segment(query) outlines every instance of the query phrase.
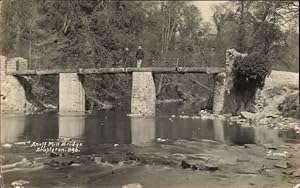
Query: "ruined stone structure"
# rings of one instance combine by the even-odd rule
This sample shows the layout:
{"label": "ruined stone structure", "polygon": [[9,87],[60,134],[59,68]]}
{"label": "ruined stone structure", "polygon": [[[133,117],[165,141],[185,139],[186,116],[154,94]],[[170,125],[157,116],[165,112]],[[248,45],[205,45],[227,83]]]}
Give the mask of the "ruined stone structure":
{"label": "ruined stone structure", "polygon": [[109,68],[87,69],[56,69],[50,70],[28,70],[28,65],[27,60],[20,58],[12,58],[8,60],[3,56],[1,56],[1,111],[16,112],[24,112],[27,104],[25,91],[22,85],[18,80],[18,76],[38,75],[59,74],[59,112],[63,114],[75,112],[85,112],[85,91],[82,84],[82,80],[85,74],[107,74],[132,73],[132,86],[131,109],[131,114],[138,116],[155,116],[155,107],[156,99],[155,86],[152,73],[196,73],[215,74],[214,100],[213,105],[213,113],[216,114],[222,113],[224,106],[224,100],[227,91],[228,93],[232,87],[232,68],[235,58],[239,56],[245,56],[232,49],[226,50],[226,68],[220,67],[158,67],[128,68]]}
{"label": "ruined stone structure", "polygon": [[226,51],[226,63],[225,72],[220,73],[215,76],[215,83],[214,94],[213,109],[213,113],[215,114],[219,114],[223,112],[226,94],[228,94],[233,87],[233,75],[232,71],[235,59],[238,57],[244,57],[248,54],[239,53],[234,49],[229,49],[227,50]]}
{"label": "ruined stone structure", "polygon": [[8,60],[5,56],[0,56],[0,62],[1,68],[0,66],[1,82],[0,98],[1,100],[1,112],[14,113],[21,113],[25,112],[27,104],[28,105],[29,104],[26,99],[26,96],[24,88],[17,78],[16,77],[11,75],[7,75],[6,72],[8,70],[17,70],[17,64],[21,64],[23,66],[22,67],[26,66],[27,62],[28,61],[22,58],[13,58]]}
{"label": "ruined stone structure", "polygon": [[213,113],[216,114],[220,114],[222,112],[224,104],[224,100],[226,87],[225,82],[226,84],[226,73],[220,73],[216,75],[215,76],[215,81],[214,92],[213,109]]}

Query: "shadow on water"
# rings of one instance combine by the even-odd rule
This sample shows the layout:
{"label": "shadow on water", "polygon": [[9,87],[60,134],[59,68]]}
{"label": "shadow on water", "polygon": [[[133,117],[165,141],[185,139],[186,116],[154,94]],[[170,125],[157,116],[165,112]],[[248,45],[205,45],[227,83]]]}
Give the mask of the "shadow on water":
{"label": "shadow on water", "polygon": [[10,143],[27,140],[36,141],[44,141],[48,139],[56,139],[62,137],[80,139],[87,144],[132,144],[142,146],[150,145],[158,138],[173,140],[183,139],[190,140],[198,140],[203,139],[216,141],[232,145],[255,144],[293,142],[300,139],[299,134],[296,134],[294,130],[283,131],[270,129],[266,129],[262,127],[252,127],[240,125],[232,125],[221,120],[209,120],[189,119],[171,118],[166,116],[162,116],[153,118],[144,118],[128,117],[125,112],[119,111],[100,111],[89,115],[77,114],[61,115],[53,114],[31,115],[2,115],[1,122],[1,143]]}

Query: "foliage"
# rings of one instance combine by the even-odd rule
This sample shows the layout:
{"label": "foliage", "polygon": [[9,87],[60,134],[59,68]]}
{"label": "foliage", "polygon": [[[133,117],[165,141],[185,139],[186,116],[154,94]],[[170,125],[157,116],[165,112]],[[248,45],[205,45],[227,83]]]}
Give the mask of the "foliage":
{"label": "foliage", "polygon": [[262,54],[258,53],[254,53],[247,56],[243,58],[237,58],[235,62],[234,63],[233,69],[234,77],[233,84],[234,82],[234,88],[240,91],[242,91],[254,89],[262,89],[264,85],[264,82],[266,77],[269,73],[270,67],[270,62],[268,58]]}
{"label": "foliage", "polygon": [[217,31],[216,39],[218,51],[223,51],[229,48],[234,48],[243,53],[262,53],[270,59],[272,63],[272,67],[293,71],[299,71],[299,69],[293,69],[290,67],[298,67],[297,65],[299,60],[298,53],[299,48],[297,35],[294,35],[298,26],[298,21],[296,17],[299,13],[299,4],[295,2],[283,1],[232,1],[214,7],[214,13],[213,18]]}

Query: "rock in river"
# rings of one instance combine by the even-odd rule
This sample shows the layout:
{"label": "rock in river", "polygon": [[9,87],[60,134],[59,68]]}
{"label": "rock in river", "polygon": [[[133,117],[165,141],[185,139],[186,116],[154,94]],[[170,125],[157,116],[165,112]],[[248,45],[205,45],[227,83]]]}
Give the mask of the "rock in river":
{"label": "rock in river", "polygon": [[190,169],[194,170],[198,170],[198,167],[196,165],[192,165],[192,168]]}
{"label": "rock in river", "polygon": [[294,173],[293,171],[293,176],[296,177],[300,177],[300,169],[297,169]]}
{"label": "rock in river", "polygon": [[280,162],[282,163],[274,164],[274,167],[279,168],[286,169],[291,167],[291,165],[287,162]]}
{"label": "rock in river", "polygon": [[244,112],[240,112],[241,117],[245,119],[253,119],[255,115],[256,114],[245,111],[242,111]]}
{"label": "rock in river", "polygon": [[18,180],[11,183],[11,185],[15,187],[20,187],[20,188],[25,186],[22,185],[29,184],[29,182],[24,180]]}
{"label": "rock in river", "polygon": [[217,165],[213,164],[204,164],[203,166],[205,170],[211,171],[215,171],[219,169],[219,167]]}
{"label": "rock in river", "polygon": [[265,149],[277,150],[277,146],[269,144],[264,144]]}
{"label": "rock in river", "polygon": [[191,165],[185,161],[183,159],[180,166],[184,169],[191,168]]}
{"label": "rock in river", "polygon": [[60,155],[59,154],[55,152],[51,152],[50,155],[50,157],[59,157]]}
{"label": "rock in river", "polygon": [[137,183],[130,183],[132,184],[123,185],[122,188],[143,188],[143,186],[141,184]]}

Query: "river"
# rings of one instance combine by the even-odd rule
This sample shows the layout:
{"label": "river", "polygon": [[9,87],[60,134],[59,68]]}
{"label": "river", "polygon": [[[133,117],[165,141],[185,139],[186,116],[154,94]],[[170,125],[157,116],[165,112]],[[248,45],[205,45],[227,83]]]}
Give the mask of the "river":
{"label": "river", "polygon": [[164,115],[153,118],[128,117],[126,112],[122,111],[101,111],[86,115],[75,114],[63,115],[53,114],[55,113],[33,115],[7,114],[2,116],[1,131],[1,143],[11,143],[30,140],[31,141],[43,141],[49,139],[56,139],[63,137],[80,139],[87,144],[133,144],[138,145],[150,143],[160,138],[173,140],[182,139],[192,140],[195,139],[203,139],[219,141],[229,144],[254,144],[277,143],[297,138],[294,130],[283,131],[258,127],[253,127],[238,125],[231,125],[225,121],[221,120],[206,120],[192,119],[188,118],[184,119],[177,117],[172,118],[171,115]]}
{"label": "river", "polygon": [[[268,129],[257,126],[247,126],[232,124],[222,120],[206,120],[186,118],[180,118],[180,114],[188,114],[175,108],[167,112],[160,110],[159,115],[152,118],[131,117],[127,116],[128,112],[115,110],[94,112],[90,114],[69,114],[61,115],[54,113],[24,115],[20,114],[2,114],[1,121],[1,132],[2,156],[9,158],[13,156],[21,156],[18,158],[34,161],[43,157],[51,160],[56,158],[49,157],[49,153],[37,153],[31,145],[25,146],[13,145],[15,143],[20,143],[27,141],[39,143],[51,140],[74,140],[83,144],[80,152],[74,154],[78,159],[83,156],[100,156],[102,161],[95,166],[95,162],[87,163],[79,160],[80,167],[54,168],[47,166],[45,160],[39,161],[44,165],[42,169],[32,170],[31,176],[27,174],[30,168],[14,169],[8,170],[4,175],[5,184],[9,185],[13,180],[26,179],[31,183],[27,187],[117,187],[132,181],[140,182],[147,187],[155,187],[159,185],[163,187],[176,187],[173,181],[161,181],[155,182],[160,175],[170,178],[180,178],[178,186],[183,184],[189,187],[197,187],[196,174],[189,174],[190,182],[183,178],[185,173],[193,173],[190,171],[186,172],[179,168],[173,167],[172,163],[165,165],[160,158],[170,158],[175,163],[182,159],[171,157],[177,155],[197,156],[201,154],[211,156],[212,161],[226,160],[229,164],[224,164],[224,172],[231,171],[231,158],[240,155],[241,158],[249,157],[249,153],[240,152],[247,145],[253,146],[258,155],[262,158],[269,152],[263,145],[268,144],[279,146],[299,143],[300,137],[294,130],[283,130]],[[129,151],[139,155],[139,165],[131,163],[125,168],[119,163],[126,159],[115,155],[127,156]],[[105,169],[112,169],[122,169],[113,176],[107,176]],[[7,159],[2,164],[10,164],[19,160]],[[207,180],[207,186],[211,185],[217,179]],[[201,175],[203,180],[211,176],[207,174]],[[5,144],[12,144],[13,147],[5,148]],[[258,164],[265,163],[257,157]],[[108,163],[117,166],[111,168]],[[110,159],[116,157],[115,162]],[[151,157],[151,163],[147,157]]]}

